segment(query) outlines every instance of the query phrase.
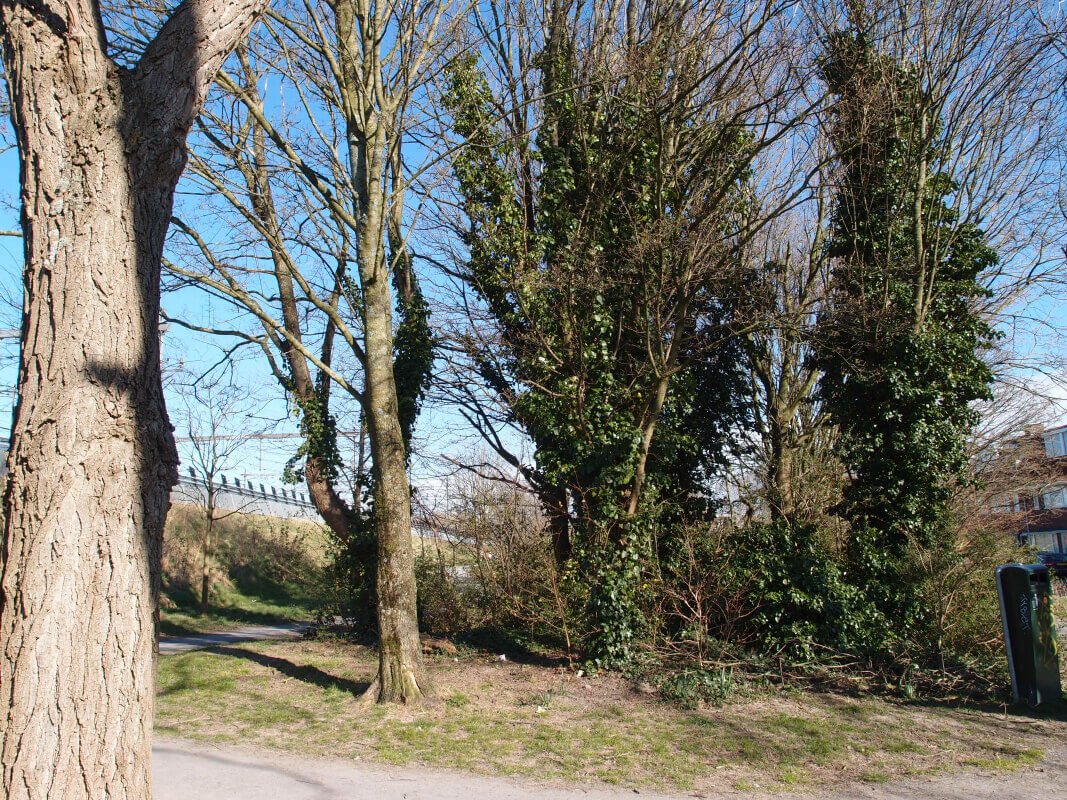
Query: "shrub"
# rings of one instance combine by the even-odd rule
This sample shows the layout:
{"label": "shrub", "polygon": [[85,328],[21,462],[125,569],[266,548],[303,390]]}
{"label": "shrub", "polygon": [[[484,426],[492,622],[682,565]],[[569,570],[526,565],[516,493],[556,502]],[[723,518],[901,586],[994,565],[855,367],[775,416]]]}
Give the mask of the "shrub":
{"label": "shrub", "polygon": [[723,659],[730,652],[756,643],[746,626],[746,617],[750,612],[751,576],[739,562],[743,557],[736,545],[738,534],[731,526],[712,522],[697,524],[681,523],[667,527],[658,537],[658,574],[643,585],[646,602],[645,617],[650,623],[660,651],[667,656],[674,655],[689,659],[700,667]]}
{"label": "shrub", "polygon": [[659,690],[661,695],[687,709],[695,709],[704,704],[718,706],[725,702],[736,687],[732,670],[723,668],[711,671],[702,669],[685,670],[672,674],[663,681]]}
{"label": "shrub", "polygon": [[853,651],[867,643],[872,610],[858,590],[848,584],[836,553],[815,526],[780,522],[772,524],[755,523],[739,529],[710,523],[698,526],[682,526],[661,537],[662,610],[660,615],[664,632],[676,642],[688,642],[698,664],[724,657],[725,653],[751,647],[794,664],[822,660],[842,651]]}
{"label": "shrub", "polygon": [[501,637],[552,648],[562,646],[571,656],[578,645],[586,599],[583,588],[570,571],[557,568],[546,523],[535,497],[513,486],[469,474],[453,484],[452,506],[448,515],[428,515],[430,525],[436,530],[435,539],[423,540],[423,556],[416,561],[421,625],[427,630],[456,633],[461,627],[478,634],[480,640],[492,641]]}
{"label": "shrub", "polygon": [[331,622],[339,617],[356,629],[365,632],[374,631],[376,624],[376,574],[377,542],[373,529],[373,520],[368,517],[359,518],[353,517],[348,533],[348,541],[343,541],[331,529],[327,529],[330,555],[314,600],[318,623]]}
{"label": "shrub", "polygon": [[752,589],[751,608],[748,624],[765,651],[774,651],[790,662],[820,661],[830,654],[862,649],[868,641],[873,612],[861,593],[848,583],[835,553],[814,526],[782,522],[752,526],[739,532],[737,568]]}
{"label": "shrub", "polygon": [[418,555],[415,561],[415,573],[418,597],[418,614],[420,630],[436,635],[451,634],[469,627],[468,605],[469,601],[459,584],[456,573],[449,573],[444,565],[437,559],[427,555]]}

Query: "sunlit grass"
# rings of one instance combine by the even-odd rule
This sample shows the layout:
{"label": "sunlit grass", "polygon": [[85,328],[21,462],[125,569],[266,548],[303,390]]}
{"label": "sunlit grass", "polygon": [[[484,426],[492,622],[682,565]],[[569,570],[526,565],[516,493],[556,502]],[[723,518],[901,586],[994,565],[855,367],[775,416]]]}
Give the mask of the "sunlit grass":
{"label": "sunlit grass", "polygon": [[899,776],[970,766],[999,770],[1031,764],[1042,755],[1038,743],[997,715],[903,706],[877,700],[755,689],[717,709],[690,711],[635,693],[617,678],[583,679],[551,669],[490,662],[488,658],[442,659],[433,664],[438,700],[417,708],[381,707],[359,702],[359,694],[375,675],[375,655],[365,648],[334,642],[260,643],[160,658],[158,718],[161,729],[187,737],[217,741],[239,741],[318,755],[526,776],[562,782],[595,782],[679,792],[709,787],[814,787],[843,777],[875,783]]}

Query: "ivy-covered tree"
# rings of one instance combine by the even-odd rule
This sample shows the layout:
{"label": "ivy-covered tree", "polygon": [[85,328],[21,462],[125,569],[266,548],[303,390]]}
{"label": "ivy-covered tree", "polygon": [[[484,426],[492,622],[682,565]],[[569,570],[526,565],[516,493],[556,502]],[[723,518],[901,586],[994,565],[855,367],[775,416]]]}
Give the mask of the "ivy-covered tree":
{"label": "ivy-covered tree", "polygon": [[651,527],[664,499],[696,498],[700,471],[721,455],[730,403],[718,405],[720,389],[736,376],[736,350],[726,343],[729,303],[722,300],[736,272],[735,246],[744,179],[758,145],[746,133],[741,98],[733,84],[717,93],[709,86],[707,28],[687,10],[648,3],[643,21],[602,45],[615,31],[581,38],[582,19],[560,11],[551,20],[539,61],[542,113],[535,140],[503,133],[489,85],[472,56],[453,64],[448,102],[453,128],[466,142],[453,167],[465,215],[466,275],[498,327],[503,354],[473,354],[487,382],[508,398],[509,411],[536,446],[536,469],[530,475],[556,516],[565,515],[574,565],[588,594],[591,658],[604,667],[624,662],[642,625],[638,591],[651,546]]}
{"label": "ivy-covered tree", "polygon": [[995,334],[974,308],[984,293],[978,279],[998,261],[978,226],[962,223],[949,201],[957,186],[942,167],[952,143],[942,139],[938,120],[928,112],[926,88],[908,63],[880,54],[859,14],[852,28],[829,36],[819,66],[832,98],[828,131],[837,157],[838,189],[826,252],[835,265],[829,307],[816,334],[823,404],[840,430],[839,449],[849,474],[842,509],[852,526],[849,579],[863,588],[898,642],[924,622],[913,558],[920,551],[948,547],[951,529],[950,502],[957,482],[966,478],[965,441],[978,416],[972,403],[988,397],[992,374],[980,355]]}

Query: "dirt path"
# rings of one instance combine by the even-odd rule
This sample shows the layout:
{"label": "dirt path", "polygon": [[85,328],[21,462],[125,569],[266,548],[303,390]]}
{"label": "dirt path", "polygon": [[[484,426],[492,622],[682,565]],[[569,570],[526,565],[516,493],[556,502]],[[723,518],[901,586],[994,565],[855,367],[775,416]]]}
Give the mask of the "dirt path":
{"label": "dirt path", "polygon": [[159,655],[172,655],[198,649],[249,641],[297,639],[307,627],[307,623],[280,623],[278,624],[249,626],[226,631],[178,636],[160,636]]}
{"label": "dirt path", "polygon": [[1067,745],[1050,749],[1043,761],[1033,767],[1009,774],[961,773],[923,778],[911,778],[882,785],[862,785],[827,794],[824,790],[806,794],[767,795],[748,792],[733,792],[716,796],[704,794],[661,795],[629,789],[565,788],[524,781],[415,768],[396,768],[352,762],[323,760],[272,751],[231,748],[157,737],[154,753],[154,797],[158,800],[279,800],[495,800],[616,800],[638,796],[655,800],[694,797],[744,798],[748,800],[792,800],[799,798],[830,800],[1013,800],[1024,798],[1058,798],[1067,796]]}

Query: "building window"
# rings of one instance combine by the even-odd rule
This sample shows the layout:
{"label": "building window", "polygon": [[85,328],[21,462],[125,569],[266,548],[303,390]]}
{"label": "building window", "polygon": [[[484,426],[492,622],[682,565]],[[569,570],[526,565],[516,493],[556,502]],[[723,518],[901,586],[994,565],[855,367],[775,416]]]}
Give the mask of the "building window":
{"label": "building window", "polygon": [[1044,509],[1055,509],[1067,507],[1067,498],[1065,498],[1065,489],[1062,487],[1055,487],[1046,491],[1042,495],[1042,502],[1041,507]]}
{"label": "building window", "polygon": [[1065,431],[1059,431],[1045,437],[1046,456],[1050,458],[1061,457],[1067,455],[1067,442],[1065,442]]}
{"label": "building window", "polygon": [[1043,532],[1037,533],[1031,532],[1023,534],[1028,544],[1039,551],[1048,552],[1060,552],[1061,541],[1059,532]]}

